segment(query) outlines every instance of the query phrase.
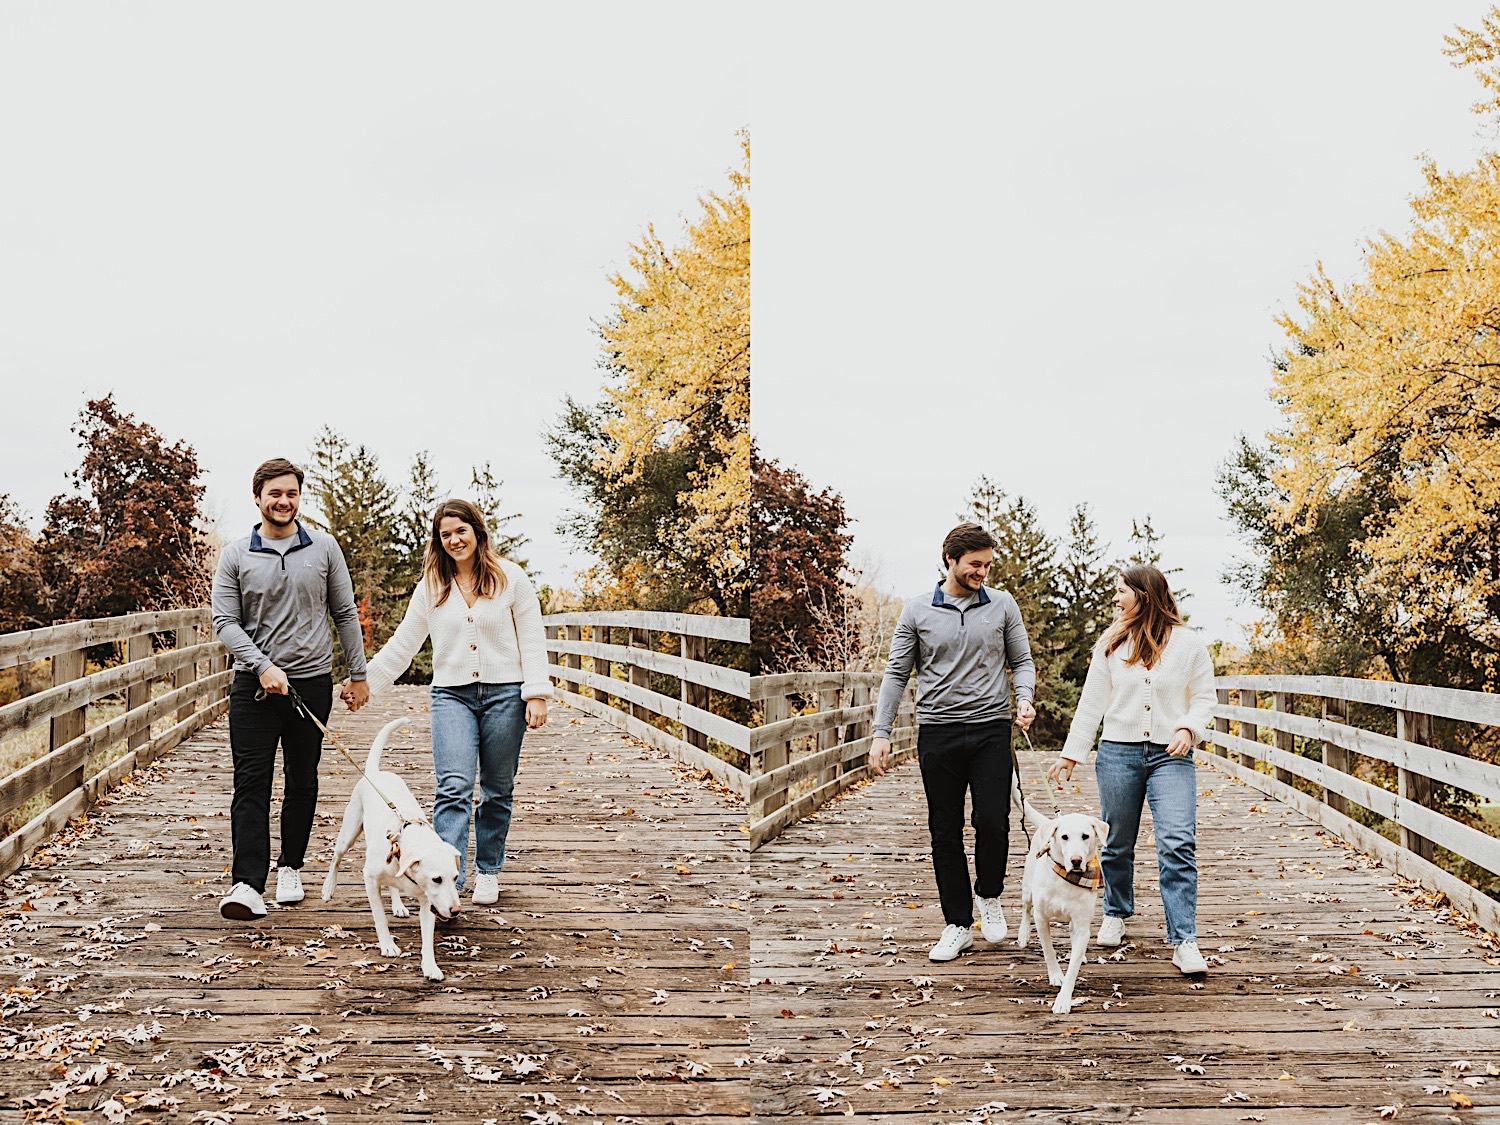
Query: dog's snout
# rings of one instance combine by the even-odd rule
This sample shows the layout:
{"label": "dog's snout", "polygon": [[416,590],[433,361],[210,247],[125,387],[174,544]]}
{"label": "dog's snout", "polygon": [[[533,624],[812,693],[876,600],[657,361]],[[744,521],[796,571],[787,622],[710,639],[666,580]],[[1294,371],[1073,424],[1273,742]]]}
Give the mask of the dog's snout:
{"label": "dog's snout", "polygon": [[1080,870],[1084,867],[1084,862],[1082,858],[1076,856],[1071,858],[1070,862],[1073,869],[1076,870]]}

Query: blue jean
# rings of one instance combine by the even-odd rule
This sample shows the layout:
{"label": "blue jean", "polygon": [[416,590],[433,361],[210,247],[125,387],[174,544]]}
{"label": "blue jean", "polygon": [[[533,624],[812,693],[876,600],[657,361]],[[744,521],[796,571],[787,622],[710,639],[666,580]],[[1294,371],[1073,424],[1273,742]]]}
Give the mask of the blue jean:
{"label": "blue jean", "polygon": [[[434,685],[431,689],[431,720],[436,788],[432,826],[441,839],[457,848],[461,858],[467,855],[469,829],[477,771],[480,796],[475,822],[475,866],[480,873],[497,873],[502,869],[513,804],[513,790],[526,723],[520,683],[476,684],[451,687]],[[458,879],[461,890],[467,867],[463,863]]]}
{"label": "blue jean", "polygon": [[1167,923],[1168,944],[1196,940],[1197,872],[1195,854],[1196,816],[1196,769],[1192,755],[1172,757],[1163,744],[1145,742],[1125,743],[1101,740],[1094,765],[1103,818],[1110,828],[1101,859],[1105,886],[1104,915],[1125,918],[1134,914],[1134,877],[1135,851],[1143,806],[1150,802],[1157,848],[1160,890]]}

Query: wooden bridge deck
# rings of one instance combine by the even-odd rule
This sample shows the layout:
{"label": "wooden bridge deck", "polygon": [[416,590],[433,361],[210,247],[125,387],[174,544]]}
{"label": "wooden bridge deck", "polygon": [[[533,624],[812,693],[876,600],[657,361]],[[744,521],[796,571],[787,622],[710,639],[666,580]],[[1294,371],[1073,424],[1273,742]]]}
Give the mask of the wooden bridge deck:
{"label": "wooden bridge deck", "polygon": [[[1500,1121],[1500,956],[1475,935],[1455,926],[1361,855],[1348,851],[1301,815],[1210,769],[1199,768],[1200,946],[1218,965],[1197,988],[1171,967],[1155,885],[1154,849],[1144,825],[1137,863],[1137,912],[1120,952],[1084,967],[1072,1014],[1055,1017],[1040,951],[1013,945],[1023,838],[1015,831],[1005,904],[1013,940],[994,947],[976,937],[974,950],[956,962],[933,966],[924,955],[943,924],[933,888],[919,776],[910,764],[826,808],[752,856],[753,1039],[758,1060],[757,1105],[760,1115],[820,1114],[866,1122],[1006,1121],[1216,1123],[1240,1121],[1350,1123],[1381,1120],[1381,1107],[1397,1106],[1395,1121]],[[1051,807],[1041,780],[1043,755],[1024,754],[1023,770],[1033,802]],[[1097,808],[1090,769],[1064,803],[1070,809]]]}
{"label": "wooden bridge deck", "polygon": [[[305,875],[309,899],[255,924],[226,923],[216,911],[227,886],[229,753],[223,721],[181,746],[5,883],[0,919],[4,1019],[0,1026],[0,1120],[161,1120],[160,1108],[174,1107],[173,1121],[592,1121],[742,1120],[751,1097],[747,1057],[748,914],[744,908],[746,855],[734,805],[604,724],[562,706],[525,744],[501,901],[438,933],[446,982],[431,985],[419,974],[416,918],[392,921],[403,959],[380,957],[353,855],[332,902],[319,902],[320,883],[354,776],[342,757],[325,747],[319,812]],[[381,724],[410,709],[413,730],[383,756],[430,809],[432,784],[423,689],[406,689],[334,724],[351,746],[366,746]]]}
{"label": "wooden bridge deck", "polygon": [[[943,967],[924,959],[941,921],[935,906],[918,780],[913,766],[854,792],[746,859],[742,808],[596,720],[559,707],[547,729],[528,736],[501,902],[440,933],[441,986],[420,978],[414,919],[392,923],[408,956],[390,963],[377,953],[363,895],[348,867],[333,903],[317,902],[317,887],[353,776],[330,749],[308,871],[309,900],[254,925],[224,923],[215,907],[227,884],[229,752],[222,722],[173,752],[5,883],[0,906],[0,1120],[155,1121],[271,1121],[724,1122],[824,1115],[866,1122],[1365,1122],[1398,1105],[1396,1121],[1500,1121],[1500,956],[1359,855],[1350,853],[1297,814],[1208,769],[1200,772],[1201,944],[1221,963],[1197,990],[1172,969],[1162,946],[1152,863],[1143,864],[1133,947],[1085,969],[1072,1015],[1053,1017],[1039,951],[976,942],[974,953]],[[422,693],[414,688],[337,725],[358,746],[392,715],[410,710],[413,733],[385,756],[426,803],[432,793]],[[1019,860],[1014,861],[1005,903],[1013,924]],[[1086,809],[1094,800],[1086,781],[1067,803]]]}

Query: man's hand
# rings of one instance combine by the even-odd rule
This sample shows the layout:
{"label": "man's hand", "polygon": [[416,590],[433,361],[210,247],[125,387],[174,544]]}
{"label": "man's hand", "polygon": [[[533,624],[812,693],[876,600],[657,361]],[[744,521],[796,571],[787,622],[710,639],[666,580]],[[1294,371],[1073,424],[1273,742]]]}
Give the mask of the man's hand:
{"label": "man's hand", "polygon": [[876,776],[883,776],[891,764],[891,740],[886,737],[876,736],[872,741],[869,762],[871,770]]}
{"label": "man's hand", "polygon": [[288,678],[280,669],[273,664],[260,674],[259,681],[263,689],[269,694],[288,694],[289,686]]}
{"label": "man's hand", "polygon": [[1190,755],[1193,749],[1194,743],[1193,732],[1187,728],[1179,727],[1167,747],[1168,754],[1172,756],[1181,757]]}
{"label": "man's hand", "polygon": [[1060,788],[1063,782],[1071,780],[1074,767],[1076,763],[1072,760],[1064,757],[1059,757],[1046,771],[1045,775],[1048,783]]}
{"label": "man's hand", "polygon": [[1018,701],[1016,709],[1015,724],[1024,731],[1028,731],[1036,716],[1036,710],[1030,700],[1023,699]]}
{"label": "man's hand", "polygon": [[547,722],[548,714],[547,700],[540,698],[533,698],[526,701],[526,720],[528,729],[534,730],[540,728]]}
{"label": "man's hand", "polygon": [[339,694],[351,712],[357,712],[369,699],[369,693],[367,681],[347,681]]}

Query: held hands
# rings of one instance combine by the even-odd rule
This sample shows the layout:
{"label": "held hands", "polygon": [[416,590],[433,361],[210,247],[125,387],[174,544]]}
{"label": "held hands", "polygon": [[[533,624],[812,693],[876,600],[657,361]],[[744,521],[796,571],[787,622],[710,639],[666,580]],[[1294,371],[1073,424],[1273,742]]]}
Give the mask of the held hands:
{"label": "held hands", "polygon": [[872,741],[869,757],[869,765],[873,774],[882,777],[891,766],[891,743],[889,738],[877,736]]}
{"label": "held hands", "polygon": [[369,699],[369,692],[367,682],[345,680],[341,685],[339,695],[351,712],[357,712]]}
{"label": "held hands", "polygon": [[548,717],[547,701],[542,698],[533,698],[526,701],[526,720],[528,729],[535,730],[546,724]]}
{"label": "held hands", "polygon": [[1194,741],[1193,732],[1187,728],[1179,727],[1167,747],[1167,753],[1172,756],[1181,757],[1190,755],[1193,749]]}
{"label": "held hands", "polygon": [[1045,775],[1049,784],[1061,788],[1063,782],[1070,781],[1076,764],[1073,760],[1060,756],[1046,771]]}
{"label": "held hands", "polygon": [[1036,716],[1036,710],[1031,701],[1022,699],[1017,702],[1014,724],[1024,731],[1028,731]]}
{"label": "held hands", "polygon": [[288,679],[283,671],[273,664],[260,674],[259,681],[265,692],[269,694],[287,694],[289,687]]}

